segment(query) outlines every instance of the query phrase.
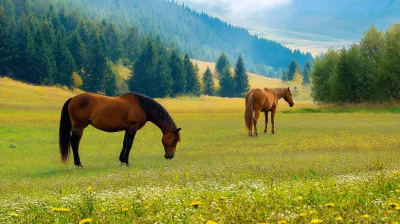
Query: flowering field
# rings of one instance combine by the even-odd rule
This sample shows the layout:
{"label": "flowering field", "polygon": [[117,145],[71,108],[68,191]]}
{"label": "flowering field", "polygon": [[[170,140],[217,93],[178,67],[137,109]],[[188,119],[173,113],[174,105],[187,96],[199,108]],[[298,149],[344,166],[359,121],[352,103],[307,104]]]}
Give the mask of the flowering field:
{"label": "flowering field", "polygon": [[[207,97],[193,98],[184,98],[159,100],[171,113],[181,131],[182,138],[174,159],[165,161],[160,129],[150,123],[137,133],[130,158],[131,166],[121,167],[118,160],[124,133],[104,133],[89,126],[85,131],[81,145],[80,152],[83,169],[75,168],[71,160],[66,166],[60,163],[57,143],[59,118],[62,102],[50,98],[40,102],[44,109],[32,102],[26,105],[14,103],[0,105],[0,223],[209,223],[395,223],[400,221],[400,113],[282,113],[283,110],[291,110],[281,101],[276,116],[276,134],[267,133],[255,138],[248,138],[243,119],[243,100]],[[315,108],[308,102],[296,102],[295,108]],[[259,126],[262,130],[264,118],[260,119]]]}

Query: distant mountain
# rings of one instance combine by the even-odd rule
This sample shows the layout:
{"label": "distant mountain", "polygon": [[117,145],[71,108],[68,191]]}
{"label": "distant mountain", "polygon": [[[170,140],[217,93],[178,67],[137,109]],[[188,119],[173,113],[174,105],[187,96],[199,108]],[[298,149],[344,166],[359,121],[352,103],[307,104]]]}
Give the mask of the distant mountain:
{"label": "distant mountain", "polygon": [[[240,11],[231,11],[227,2],[220,0],[215,0],[216,3],[210,5],[208,0],[180,0],[191,7],[209,13],[233,24],[236,24],[249,30],[251,33],[277,41],[289,47],[297,48],[315,53],[326,51],[329,47],[340,48],[344,46],[348,46],[352,43],[360,40],[364,32],[373,24],[381,30],[385,30],[390,24],[400,22],[400,0],[342,0],[329,1],[315,0],[302,0],[270,1],[281,3],[271,7],[255,9],[256,5],[252,7],[253,12],[248,12],[244,9]],[[255,4],[263,5],[260,2]]]}
{"label": "distant mountain", "polygon": [[159,36],[162,41],[167,44],[177,46],[183,52],[188,52],[192,58],[208,61],[216,61],[217,57],[223,52],[227,55],[233,65],[239,54],[243,55],[247,69],[251,72],[273,77],[280,77],[281,73],[281,69],[286,69],[292,58],[295,58],[302,68],[307,61],[312,61],[313,59],[310,53],[303,53],[297,50],[293,51],[277,42],[250,35],[246,29],[231,25],[207,14],[197,12],[185,6],[180,5],[173,1],[156,0],[53,0],[58,7],[65,7],[71,10],[75,8],[85,12],[86,15],[96,20],[111,19],[122,28],[130,26],[134,26],[138,28],[141,33],[155,37]]}

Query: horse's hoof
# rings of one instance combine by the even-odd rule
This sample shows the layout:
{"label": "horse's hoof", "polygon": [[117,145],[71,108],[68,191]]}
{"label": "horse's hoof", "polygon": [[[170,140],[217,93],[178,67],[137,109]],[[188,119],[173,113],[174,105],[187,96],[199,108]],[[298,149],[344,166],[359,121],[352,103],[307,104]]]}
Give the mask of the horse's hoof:
{"label": "horse's hoof", "polygon": [[254,136],[254,137],[258,137],[258,133],[257,132]]}
{"label": "horse's hoof", "polygon": [[83,167],[80,163],[79,165],[74,165],[78,168],[83,168]]}
{"label": "horse's hoof", "polygon": [[264,130],[264,133],[267,133],[267,130]]}
{"label": "horse's hoof", "polygon": [[129,162],[125,163],[124,162],[120,164],[122,165],[120,166],[130,166],[130,163]]}

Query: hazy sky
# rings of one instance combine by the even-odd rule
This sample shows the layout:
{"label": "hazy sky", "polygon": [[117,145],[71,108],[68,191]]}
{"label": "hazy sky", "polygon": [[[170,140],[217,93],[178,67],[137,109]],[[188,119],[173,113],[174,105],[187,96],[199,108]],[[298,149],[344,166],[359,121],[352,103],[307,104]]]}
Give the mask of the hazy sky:
{"label": "hazy sky", "polygon": [[205,12],[222,20],[248,29],[250,33],[273,40],[277,41],[291,48],[297,48],[303,51],[307,51],[316,54],[326,51],[329,47],[340,48],[351,45],[351,43],[358,42],[362,36],[364,31],[368,29],[371,24],[377,25],[379,29],[384,31],[391,22],[400,22],[400,0],[355,0],[351,1],[347,0],[288,0],[179,0],[178,3],[184,3],[199,12]]}

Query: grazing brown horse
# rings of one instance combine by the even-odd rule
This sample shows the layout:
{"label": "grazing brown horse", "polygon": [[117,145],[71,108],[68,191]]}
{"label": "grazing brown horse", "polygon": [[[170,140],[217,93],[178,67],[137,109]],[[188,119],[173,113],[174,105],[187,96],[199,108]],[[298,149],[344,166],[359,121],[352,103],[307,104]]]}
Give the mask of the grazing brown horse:
{"label": "grazing brown horse", "polygon": [[[289,87],[287,88],[276,88],[270,89],[266,88],[262,89],[252,89],[246,94],[245,101],[245,107],[246,105],[245,114],[245,123],[248,130],[249,136],[252,136],[252,127],[254,122],[254,135],[258,137],[257,126],[256,128],[257,121],[261,112],[265,112],[265,126],[264,133],[268,132],[267,131],[268,117],[268,112],[271,111],[272,134],[276,133],[275,132],[274,127],[274,118],[279,99],[284,98],[291,108],[294,105],[291,93]],[[255,111],[253,119],[253,110]]]}
{"label": "grazing brown horse", "polygon": [[129,93],[115,97],[109,97],[91,93],[83,93],[67,100],[62,109],[59,132],[59,145],[62,162],[67,162],[70,152],[71,145],[74,158],[74,164],[79,167],[82,167],[78,151],[79,145],[84,129],[90,124],[96,128],[108,132],[112,132],[125,131],[122,150],[119,157],[121,165],[129,165],[128,157],[133,143],[136,132],[144,126],[148,120],[160,128],[163,134],[162,141],[165,152],[164,158],[168,159],[172,159],[175,153],[177,142],[180,141],[179,127],[178,129],[166,109],[154,100],[146,96],[135,93]]}

